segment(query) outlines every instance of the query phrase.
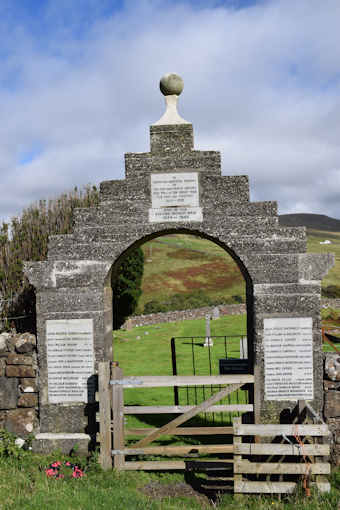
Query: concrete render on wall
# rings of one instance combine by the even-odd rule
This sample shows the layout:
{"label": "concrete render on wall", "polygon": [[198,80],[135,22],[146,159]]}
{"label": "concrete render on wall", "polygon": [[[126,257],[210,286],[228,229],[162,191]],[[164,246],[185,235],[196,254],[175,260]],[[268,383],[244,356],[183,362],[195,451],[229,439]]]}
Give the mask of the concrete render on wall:
{"label": "concrete render on wall", "polygon": [[[279,227],[276,202],[249,202],[249,181],[247,176],[222,176],[220,152],[213,151],[198,151],[193,149],[193,130],[191,124],[150,126],[151,151],[146,153],[129,153],[125,155],[125,179],[102,182],[100,186],[100,206],[75,210],[74,234],[50,236],[47,262],[26,262],[25,271],[37,294],[37,326],[40,384],[40,429],[42,433],[94,433],[93,404],[49,404],[47,390],[46,321],[51,319],[92,318],[94,322],[94,344],[96,368],[97,362],[112,359],[112,307],[111,272],[116,272],[124,256],[132,249],[150,239],[169,233],[188,233],[204,237],[223,247],[238,263],[246,281],[249,351],[255,374],[255,408],[257,420],[272,420],[273,410],[276,417],[281,409],[294,406],[294,402],[264,402],[263,319],[269,317],[312,317],[313,321],[315,399],[311,404],[320,412],[323,404],[323,364],[320,313],[320,282],[334,262],[332,254],[306,254],[306,233],[304,227]],[[200,206],[203,212],[203,222],[149,223],[148,212],[151,205],[150,174],[164,172],[198,172]]]}

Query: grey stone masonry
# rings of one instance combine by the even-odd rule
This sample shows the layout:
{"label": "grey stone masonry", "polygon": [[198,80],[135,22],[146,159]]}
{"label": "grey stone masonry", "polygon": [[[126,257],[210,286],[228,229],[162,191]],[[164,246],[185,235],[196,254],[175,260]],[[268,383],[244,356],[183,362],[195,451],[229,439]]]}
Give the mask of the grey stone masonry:
{"label": "grey stone masonry", "polygon": [[[220,152],[194,150],[192,124],[155,125],[150,128],[151,151],[147,153],[129,153],[125,155],[125,179],[102,182],[100,186],[100,204],[97,208],[78,209],[75,215],[74,232],[69,235],[50,236],[48,260],[44,262],[26,262],[25,273],[37,291],[37,321],[40,380],[40,429],[42,433],[96,433],[92,426],[94,409],[91,403],[68,402],[50,403],[48,396],[48,385],[46,335],[46,321],[60,319],[93,319],[95,372],[99,361],[112,359],[112,329],[111,272],[116,273],[123,258],[131,249],[155,237],[171,233],[189,233],[209,239],[224,248],[237,262],[244,276],[247,290],[249,370],[255,372],[255,414],[257,420],[264,419],[274,410],[277,417],[282,409],[296,405],[291,401],[268,402],[264,398],[264,367],[263,322],[266,317],[313,317],[314,382],[315,398],[312,404],[319,412],[323,406],[323,388],[322,348],[320,325],[320,282],[333,263],[333,255],[306,254],[306,236],[304,228],[279,227],[276,202],[249,202],[249,180],[247,176],[222,176]],[[178,173],[183,172],[198,173],[199,205],[202,209],[202,220],[149,222],[149,210],[151,206],[151,175],[157,173]]]}
{"label": "grey stone masonry", "polygon": [[5,428],[9,431],[22,438],[39,431],[38,414],[38,389],[37,384],[38,376],[37,363],[36,340],[35,336],[29,333],[18,334],[14,332],[8,333],[3,331],[0,335],[0,344],[2,347],[0,350],[0,428]]}

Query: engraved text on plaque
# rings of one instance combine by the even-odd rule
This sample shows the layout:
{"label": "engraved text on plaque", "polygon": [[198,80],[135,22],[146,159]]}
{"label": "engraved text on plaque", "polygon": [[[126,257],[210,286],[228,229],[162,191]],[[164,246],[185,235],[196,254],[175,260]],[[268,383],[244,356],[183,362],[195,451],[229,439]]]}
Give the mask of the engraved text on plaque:
{"label": "engraved text on plaque", "polygon": [[199,197],[198,174],[197,172],[170,173],[151,174],[151,195],[152,207],[149,211],[149,222],[160,222],[181,221],[185,222],[196,221],[202,221],[202,210],[199,206]]}
{"label": "engraved text on plaque", "polygon": [[65,320],[46,320],[47,355],[48,377],[48,399],[50,403],[75,402],[88,402],[88,380],[94,373],[93,323],[93,319],[67,319]]}
{"label": "engraved text on plaque", "polygon": [[313,349],[312,318],[269,318],[264,320],[264,351],[265,373],[265,400],[311,400],[314,398],[313,375]]}

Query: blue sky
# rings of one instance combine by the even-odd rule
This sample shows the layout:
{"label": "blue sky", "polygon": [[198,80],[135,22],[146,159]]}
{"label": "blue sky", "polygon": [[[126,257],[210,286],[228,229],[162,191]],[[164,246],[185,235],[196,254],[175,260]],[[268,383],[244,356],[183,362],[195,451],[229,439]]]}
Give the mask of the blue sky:
{"label": "blue sky", "polygon": [[73,187],[124,176],[123,153],[149,150],[148,128],[163,114],[163,99],[158,90],[159,78],[167,72],[176,72],[184,76],[185,88],[180,98],[180,113],[194,124],[196,148],[221,150],[224,175],[249,174],[252,200],[278,200],[280,212],[315,212],[340,218],[340,30],[340,2],[336,0],[263,0],[197,1],[166,0],[2,0],[0,4],[0,105],[2,116],[0,131],[0,181],[1,185],[0,220],[16,214],[33,201],[54,196]]}

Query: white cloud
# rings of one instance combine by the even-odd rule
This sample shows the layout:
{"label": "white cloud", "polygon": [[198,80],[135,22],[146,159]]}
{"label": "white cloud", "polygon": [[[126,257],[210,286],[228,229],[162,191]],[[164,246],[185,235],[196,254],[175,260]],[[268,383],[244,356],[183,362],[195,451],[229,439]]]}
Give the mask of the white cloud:
{"label": "white cloud", "polygon": [[[280,212],[296,211],[322,213],[339,218],[340,128],[340,33],[338,29],[340,6],[338,0],[275,0],[238,10],[202,2],[208,6],[198,8],[188,3],[157,1],[126,2],[125,7],[104,16],[111,3],[88,0],[85,9],[76,1],[71,9],[68,2],[51,2],[42,15],[42,29],[38,32],[36,20],[20,17],[16,23],[11,15],[2,16],[1,26],[5,41],[1,55],[0,96],[2,119],[0,127],[0,177],[2,196],[0,218],[16,213],[33,200],[53,196],[74,186],[123,176],[123,153],[148,150],[148,127],[163,114],[163,99],[158,90],[159,77],[166,72],[175,71],[183,76],[186,85],[178,107],[184,118],[194,123],[196,148],[221,150],[224,174],[248,173],[251,179],[251,198],[259,200],[278,200]],[[18,165],[19,154],[38,143],[43,149],[37,158],[25,165]]]}

